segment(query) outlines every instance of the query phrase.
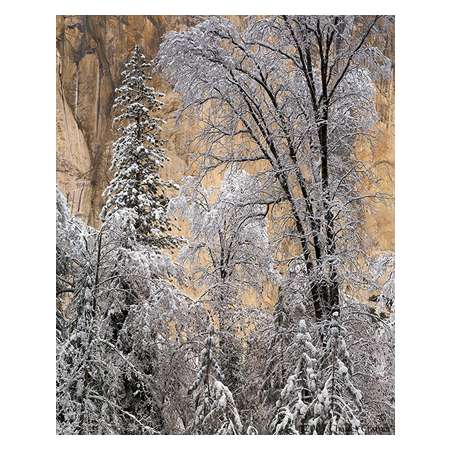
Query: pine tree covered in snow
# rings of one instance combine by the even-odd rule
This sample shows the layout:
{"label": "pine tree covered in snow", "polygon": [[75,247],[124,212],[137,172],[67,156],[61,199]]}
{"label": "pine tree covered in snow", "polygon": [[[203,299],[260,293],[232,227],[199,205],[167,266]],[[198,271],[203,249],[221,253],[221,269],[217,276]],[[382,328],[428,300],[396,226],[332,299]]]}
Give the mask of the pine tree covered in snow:
{"label": "pine tree covered in snow", "polygon": [[152,79],[148,74],[150,66],[140,48],[136,46],[131,53],[122,73],[122,85],[117,89],[113,109],[115,113],[114,122],[120,135],[113,145],[113,155],[112,168],[115,174],[104,194],[107,200],[100,216],[105,219],[118,210],[128,208],[136,213],[136,227],[138,240],[155,248],[174,248],[179,240],[167,234],[171,231],[171,225],[167,217],[168,200],[166,190],[177,187],[171,182],[160,179],[159,171],[167,160],[159,133],[162,120],[151,115],[160,110],[163,104],[160,100],[163,94],[155,91],[147,82]]}
{"label": "pine tree covered in snow", "polygon": [[195,434],[241,434],[243,428],[239,413],[236,407],[233,396],[228,387],[223,384],[223,376],[220,367],[214,354],[214,334],[211,327],[200,355],[200,367],[198,371],[196,380],[189,390],[189,393],[194,393],[195,413],[192,429]]}
{"label": "pine tree covered in snow", "polygon": [[327,326],[326,335],[326,343],[321,355],[319,364],[320,368],[321,385],[313,404],[314,417],[308,421],[309,432],[313,434],[363,434],[360,421],[358,415],[362,409],[362,393],[356,388],[352,379],[353,369],[346,343],[343,334],[344,330],[338,321],[339,313],[335,310]]}
{"label": "pine tree covered in snow", "polygon": [[294,342],[287,352],[293,357],[297,359],[297,362],[294,373],[289,376],[286,384],[281,392],[280,397],[276,405],[277,407],[276,414],[271,423],[271,430],[273,434],[298,434],[304,431],[306,422],[311,415],[312,410],[310,407],[317,391],[317,348],[313,345],[311,336],[307,329],[305,320],[301,319],[299,323],[298,330],[295,337]]}

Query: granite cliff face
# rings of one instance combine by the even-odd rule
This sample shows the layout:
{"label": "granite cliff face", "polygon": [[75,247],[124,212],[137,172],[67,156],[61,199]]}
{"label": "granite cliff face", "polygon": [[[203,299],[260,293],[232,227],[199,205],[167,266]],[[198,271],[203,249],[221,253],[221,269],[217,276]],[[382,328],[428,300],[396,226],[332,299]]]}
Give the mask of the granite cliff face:
{"label": "granite cliff face", "polygon": [[[142,47],[148,58],[153,58],[157,53],[162,36],[168,31],[181,30],[195,23],[195,18],[188,16],[56,16],[56,44],[57,150],[57,183],[68,198],[72,211],[94,226],[99,224],[98,216],[103,203],[102,194],[111,176],[109,169],[111,156],[110,145],[114,138],[111,127],[111,110],[115,88],[120,84],[120,72],[131,48],[136,44]],[[392,194],[394,181],[394,82],[390,81],[378,86],[377,103],[380,118],[377,128],[379,138],[375,147],[362,147],[358,149],[365,161],[374,167],[383,191]],[[177,97],[160,77],[155,76],[152,83],[155,88],[166,93],[164,109],[161,114],[167,122],[163,133],[170,162],[163,175],[179,181],[188,171],[188,142],[195,132],[196,124],[185,120],[175,127],[174,114],[178,105]],[[373,240],[374,251],[394,249],[394,222],[393,203],[389,202],[367,213],[368,231]],[[394,59],[394,33],[382,44],[388,56]],[[232,20],[238,22],[243,19],[235,16]]]}
{"label": "granite cliff face", "polygon": [[[110,145],[114,138],[111,127],[112,120],[111,111],[115,88],[120,84],[120,72],[131,48],[136,44],[142,46],[148,58],[153,58],[157,52],[163,34],[167,31],[181,29],[193,23],[193,19],[188,16],[58,16],[56,24],[57,70],[56,79],[57,83],[57,183],[67,196],[73,212],[84,218],[92,225],[98,225],[98,215],[103,203],[102,193],[109,181],[110,151]],[[162,80],[155,76],[153,83],[154,87],[166,93],[163,115],[168,122],[164,136],[168,142],[167,147],[171,162],[166,174],[178,180],[186,170],[186,156],[183,152],[183,136],[190,135],[190,124],[184,123],[175,130],[171,118],[177,107],[177,100]]]}

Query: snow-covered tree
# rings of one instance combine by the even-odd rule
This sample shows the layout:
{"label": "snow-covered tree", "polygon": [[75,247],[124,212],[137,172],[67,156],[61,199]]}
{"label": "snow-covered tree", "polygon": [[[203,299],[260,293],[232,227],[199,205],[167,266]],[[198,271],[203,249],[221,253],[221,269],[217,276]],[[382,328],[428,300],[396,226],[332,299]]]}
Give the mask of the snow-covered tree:
{"label": "snow-covered tree", "polygon": [[106,202],[101,215],[104,220],[118,210],[125,208],[131,209],[136,213],[135,224],[138,240],[156,249],[176,247],[178,240],[169,234],[172,227],[167,217],[168,190],[176,187],[172,182],[163,180],[158,173],[167,160],[160,135],[160,125],[163,121],[153,115],[163,107],[160,99],[164,94],[155,91],[148,83],[151,79],[149,73],[150,65],[139,47],[135,45],[122,73],[122,84],[116,91],[116,97],[113,104],[114,120],[119,137],[113,144],[113,153],[112,168],[114,172],[113,178],[105,192]]}
{"label": "snow-covered tree", "polygon": [[395,404],[395,322],[393,313],[386,312],[386,314],[378,313],[369,306],[353,300],[347,299],[342,308],[340,321],[346,330],[346,341],[351,355],[353,366],[353,383],[363,394],[363,408],[359,417],[365,433],[390,434],[395,432],[395,418],[394,414]]}
{"label": "snow-covered tree", "polygon": [[309,433],[316,434],[364,434],[358,416],[362,408],[362,392],[355,387],[353,379],[353,367],[344,337],[343,328],[338,322],[339,312],[334,311],[330,320],[326,325],[326,344],[320,357],[319,366],[321,380],[316,398],[312,401],[313,416],[308,422]]}
{"label": "snow-covered tree", "polygon": [[87,430],[85,426],[87,417],[87,390],[88,378],[86,365],[91,353],[91,345],[93,337],[96,305],[96,285],[95,256],[93,251],[93,245],[99,236],[96,230],[90,229],[71,215],[64,197],[57,188],[56,206],[57,210],[56,220],[57,242],[56,254],[57,258],[56,272],[57,280],[57,333],[56,396],[57,432],[65,434],[77,434]]}
{"label": "snow-covered tree", "polygon": [[254,197],[259,188],[259,181],[242,170],[226,170],[220,188],[204,188],[199,180],[193,177],[187,177],[180,189],[179,195],[170,202],[170,212],[188,221],[191,234],[189,241],[181,250],[180,260],[189,265],[196,284],[207,289],[204,295],[211,299],[218,314],[223,315],[229,307],[237,308],[240,294],[248,290],[260,291],[264,280],[274,273],[272,265],[271,253],[266,224],[267,206],[263,203],[258,204]]}
{"label": "snow-covered tree", "polygon": [[57,358],[57,408],[58,432],[64,434],[154,434],[169,429],[166,419],[173,416],[173,411],[167,412],[167,373],[184,360],[175,360],[175,356],[171,350],[178,335],[173,333],[173,327],[184,326],[186,330],[191,328],[192,317],[198,315],[168,279],[176,276],[176,269],[169,258],[138,242],[134,225],[136,216],[132,210],[121,209],[107,218],[101,229],[88,239],[81,239],[85,244],[84,259],[78,259],[79,273],[75,280],[73,297],[64,311],[67,333],[58,345]]}
{"label": "snow-covered tree", "polygon": [[291,357],[297,360],[294,371],[288,378],[286,384],[282,390],[279,399],[276,404],[276,413],[271,424],[271,430],[273,434],[299,434],[304,432],[309,418],[312,417],[312,411],[311,404],[317,393],[317,362],[316,358],[318,353],[316,347],[313,345],[311,336],[307,329],[305,320],[301,318],[293,343],[287,350]]}
{"label": "snow-covered tree", "polygon": [[[375,142],[374,126],[377,119],[375,96],[377,83],[392,76],[390,62],[375,43],[385,35],[393,20],[389,17],[373,16],[272,16],[268,17],[249,17],[242,26],[236,26],[224,17],[212,17],[185,31],[168,33],[163,40],[157,59],[159,68],[183,99],[180,114],[193,114],[201,125],[195,141],[202,154],[196,161],[201,177],[219,169],[257,167],[259,179],[272,180],[255,189],[251,206],[270,205],[273,224],[272,242],[282,263],[286,263],[285,278],[280,284],[282,301],[278,303],[273,326],[269,326],[266,338],[254,338],[265,348],[267,361],[265,372],[257,376],[264,387],[265,409],[260,415],[272,418],[277,401],[290,376],[295,373],[296,365],[285,357],[275,357],[293,344],[297,308],[304,309],[303,317],[317,349],[317,396],[311,400],[316,433],[343,431],[342,422],[347,433],[352,427],[359,431],[357,421],[364,416],[356,394],[352,397],[352,386],[360,385],[358,380],[351,377],[351,365],[343,349],[343,328],[331,314],[341,308],[345,290],[355,292],[371,288],[370,261],[363,221],[373,202],[388,199],[385,195],[374,191],[364,192],[364,186],[376,186],[376,180],[369,166],[359,159],[354,147]],[[330,392],[347,403],[341,412],[334,400],[321,420],[320,404],[328,402]],[[358,342],[354,335],[355,329],[348,330],[355,354],[364,353],[365,341]],[[275,325],[281,309],[286,317],[282,326]],[[371,364],[364,369],[368,373],[372,373],[375,367]],[[339,338],[331,337],[332,330],[339,331]],[[351,319],[358,323],[358,313]],[[341,422],[332,423],[340,416]]]}
{"label": "snow-covered tree", "polygon": [[214,353],[214,333],[212,328],[210,328],[202,350],[200,356],[199,367],[196,380],[189,390],[189,394],[194,396],[195,413],[192,427],[192,431],[197,434],[241,434],[243,429],[239,413],[236,407],[232,393],[227,386],[223,384],[223,376],[218,362]]}
{"label": "snow-covered tree", "polygon": [[226,383],[235,392],[239,392],[242,387],[241,370],[243,353],[242,338],[247,321],[249,308],[241,302],[243,295],[249,291],[261,292],[264,281],[275,274],[272,266],[271,251],[266,226],[267,205],[255,203],[254,194],[260,187],[261,180],[256,179],[242,170],[226,170],[220,188],[205,189],[195,177],[189,177],[185,179],[178,196],[171,201],[170,208],[171,212],[188,221],[191,233],[190,241],[181,249],[180,257],[190,271],[193,284],[204,289],[201,298],[207,301],[212,308],[217,319],[220,350],[219,358],[222,366]]}
{"label": "snow-covered tree", "polygon": [[370,38],[390,24],[390,18],[375,16],[272,16],[262,18],[250,17],[241,29],[224,17],[213,17],[186,31],[168,33],[161,44],[158,56],[158,66],[183,99],[182,111],[186,115],[190,110],[201,123],[196,141],[204,144],[200,168],[203,174],[217,168],[258,163],[274,179],[270,201],[280,205],[280,220],[277,227],[284,241],[295,242],[291,247],[304,267],[310,302],[314,304],[316,320],[327,318],[339,303],[342,286],[349,281],[355,284],[365,257],[362,229],[363,212],[371,200],[383,198],[382,194],[361,192],[361,186],[374,181],[371,171],[356,155],[354,148],[355,142],[370,141],[377,115],[375,107],[375,82],[391,75],[390,62],[372,42]]}

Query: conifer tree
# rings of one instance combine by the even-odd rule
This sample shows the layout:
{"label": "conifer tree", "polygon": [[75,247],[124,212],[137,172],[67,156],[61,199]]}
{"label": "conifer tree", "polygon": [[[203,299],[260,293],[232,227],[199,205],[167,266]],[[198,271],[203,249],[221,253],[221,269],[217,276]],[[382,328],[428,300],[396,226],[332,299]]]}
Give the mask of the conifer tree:
{"label": "conifer tree", "polygon": [[161,179],[159,171],[168,160],[162,147],[163,143],[159,136],[162,120],[151,115],[160,110],[163,104],[159,99],[164,96],[147,84],[151,79],[149,72],[150,65],[139,47],[135,46],[122,73],[122,84],[116,91],[116,96],[113,106],[114,116],[114,124],[119,136],[113,144],[113,155],[112,166],[114,177],[105,192],[106,202],[101,214],[103,221],[117,210],[125,208],[133,210],[136,216],[137,240],[156,249],[176,247],[178,239],[169,235],[171,225],[167,216],[168,199],[166,195],[167,189],[177,188],[172,182]]}
{"label": "conifer tree", "polygon": [[213,337],[213,330],[211,328],[205,341],[200,357],[200,367],[195,382],[189,390],[189,394],[194,393],[195,409],[195,414],[193,428],[195,434],[241,434],[243,428],[239,413],[236,407],[232,393],[227,386],[223,384],[223,375],[214,353]]}
{"label": "conifer tree", "polygon": [[354,385],[352,378],[353,369],[343,333],[344,329],[338,322],[339,312],[334,311],[328,325],[326,343],[320,362],[322,384],[316,398],[313,402],[314,417],[309,420],[308,427],[311,434],[363,434],[360,421],[357,416],[362,408],[362,394]]}
{"label": "conifer tree", "polygon": [[317,350],[313,344],[311,336],[307,329],[306,323],[303,318],[299,323],[293,346],[289,351],[294,358],[298,358],[294,373],[289,376],[285,386],[280,393],[280,397],[276,404],[277,408],[275,416],[272,421],[271,428],[273,434],[298,434],[304,432],[306,422],[311,415],[311,410],[310,406],[317,390],[316,356]]}

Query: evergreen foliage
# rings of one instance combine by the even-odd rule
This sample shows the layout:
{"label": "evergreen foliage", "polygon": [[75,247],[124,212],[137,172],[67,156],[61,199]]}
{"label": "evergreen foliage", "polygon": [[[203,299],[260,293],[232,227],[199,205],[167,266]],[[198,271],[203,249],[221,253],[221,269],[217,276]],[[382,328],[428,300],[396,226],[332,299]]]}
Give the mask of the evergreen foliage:
{"label": "evergreen foliage", "polygon": [[118,210],[125,208],[133,210],[135,214],[135,224],[138,241],[149,245],[156,249],[176,247],[178,240],[169,234],[172,228],[167,216],[168,197],[166,191],[177,187],[172,182],[163,180],[158,172],[168,160],[165,153],[160,135],[162,120],[153,115],[162,109],[163,103],[159,100],[164,96],[148,84],[151,79],[149,72],[151,65],[146,59],[141,49],[137,45],[131,53],[122,73],[122,85],[116,89],[116,97],[113,104],[114,122],[119,136],[112,146],[113,152],[112,168],[114,172],[113,178],[105,192],[106,202],[101,215],[104,220]]}
{"label": "evergreen foliage", "polygon": [[243,428],[240,417],[235,404],[233,396],[229,389],[223,382],[223,376],[218,362],[214,354],[214,334],[211,327],[200,355],[200,363],[195,382],[190,388],[189,393],[194,395],[195,413],[193,428],[194,433],[207,434],[241,434]]}

